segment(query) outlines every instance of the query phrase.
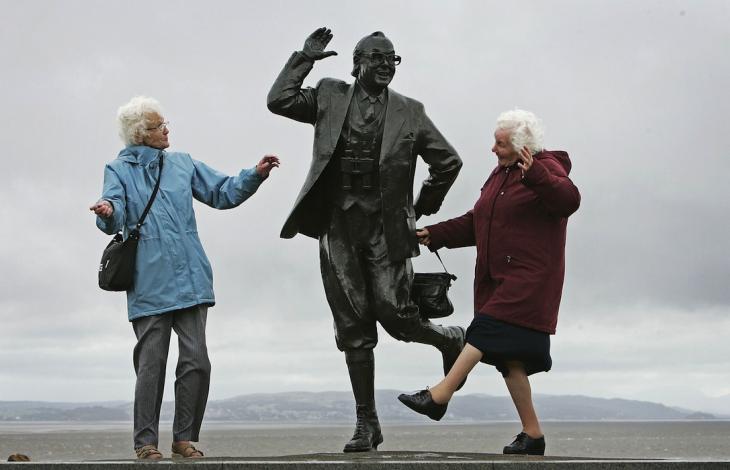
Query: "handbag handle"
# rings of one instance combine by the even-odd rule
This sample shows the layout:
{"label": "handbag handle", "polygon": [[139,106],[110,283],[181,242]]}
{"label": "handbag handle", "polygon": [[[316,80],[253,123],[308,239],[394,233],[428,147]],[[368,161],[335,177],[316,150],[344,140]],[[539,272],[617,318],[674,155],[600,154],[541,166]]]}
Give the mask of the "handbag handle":
{"label": "handbag handle", "polygon": [[161,179],[161,175],[163,166],[164,156],[164,152],[160,154],[159,163],[158,178],[154,188],[151,196],[138,222],[135,227],[130,233],[130,237],[139,238],[139,231],[147,216],[153,202],[158,192]]}
{"label": "handbag handle", "polygon": [[453,275],[454,274],[449,273],[444,264],[438,252],[438,250],[437,250],[433,252],[437,257],[440,263],[441,263],[445,273],[449,275],[454,281],[457,280],[457,276]]}

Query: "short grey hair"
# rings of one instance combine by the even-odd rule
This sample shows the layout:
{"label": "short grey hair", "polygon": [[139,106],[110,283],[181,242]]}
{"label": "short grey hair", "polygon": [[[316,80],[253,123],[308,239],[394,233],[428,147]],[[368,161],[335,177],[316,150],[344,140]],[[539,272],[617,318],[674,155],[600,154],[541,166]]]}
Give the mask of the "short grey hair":
{"label": "short grey hair", "polygon": [[156,113],[162,116],[163,114],[161,106],[159,102],[153,98],[142,96],[135,96],[127,103],[118,108],[117,115],[117,120],[119,135],[126,146],[140,145],[147,133],[147,128],[148,124],[147,115],[151,113]]}
{"label": "short grey hair", "polygon": [[525,146],[534,154],[543,150],[544,127],[542,121],[532,112],[519,109],[502,112],[497,119],[496,128],[510,131],[510,141],[517,152]]}

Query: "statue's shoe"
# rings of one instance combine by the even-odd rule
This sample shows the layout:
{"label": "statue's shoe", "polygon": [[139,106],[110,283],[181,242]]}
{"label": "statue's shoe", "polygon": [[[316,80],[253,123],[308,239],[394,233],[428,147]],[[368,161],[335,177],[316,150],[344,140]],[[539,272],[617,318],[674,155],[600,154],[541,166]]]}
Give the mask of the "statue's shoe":
{"label": "statue's shoe", "polygon": [[384,441],[378,419],[373,407],[365,406],[357,406],[357,418],[355,431],[353,436],[349,442],[344,446],[343,452],[365,452],[378,449],[376,448]]}

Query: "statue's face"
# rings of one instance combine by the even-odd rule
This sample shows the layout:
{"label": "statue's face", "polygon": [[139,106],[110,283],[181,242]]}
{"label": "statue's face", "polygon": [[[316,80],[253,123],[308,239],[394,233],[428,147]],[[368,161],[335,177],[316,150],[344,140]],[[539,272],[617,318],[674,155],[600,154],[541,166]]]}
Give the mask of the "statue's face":
{"label": "statue's face", "polygon": [[394,50],[391,41],[383,37],[373,37],[367,39],[362,46],[362,50],[359,61],[359,72],[358,79],[366,89],[375,90],[381,90],[387,87],[394,77],[396,67],[393,60],[394,54]]}

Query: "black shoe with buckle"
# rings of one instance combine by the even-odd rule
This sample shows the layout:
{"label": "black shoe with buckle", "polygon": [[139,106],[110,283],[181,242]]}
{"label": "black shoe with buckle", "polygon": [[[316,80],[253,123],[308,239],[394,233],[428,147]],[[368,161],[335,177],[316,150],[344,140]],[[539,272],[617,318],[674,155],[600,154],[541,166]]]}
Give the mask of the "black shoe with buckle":
{"label": "black shoe with buckle", "polygon": [[532,438],[525,433],[523,431],[517,435],[512,443],[504,447],[503,454],[539,455],[544,455],[545,447],[545,441],[544,436],[536,439]]}
{"label": "black shoe with buckle", "polygon": [[344,447],[343,452],[365,452],[378,449],[376,448],[383,442],[383,438],[377,415],[373,406],[363,405],[357,405],[356,410],[357,418],[355,431],[353,436],[349,442]]}
{"label": "black shoe with buckle", "polygon": [[448,404],[438,404],[433,401],[430,391],[426,389],[411,395],[405,394],[399,395],[398,399],[405,405],[414,411],[427,416],[435,421],[439,421],[445,414],[447,410]]}

